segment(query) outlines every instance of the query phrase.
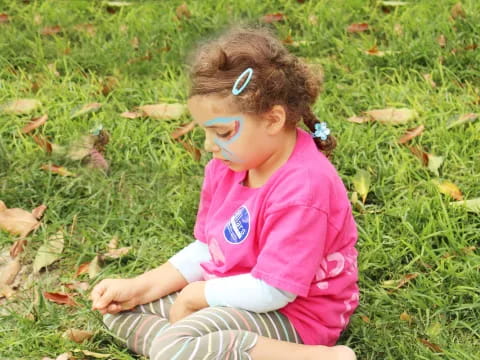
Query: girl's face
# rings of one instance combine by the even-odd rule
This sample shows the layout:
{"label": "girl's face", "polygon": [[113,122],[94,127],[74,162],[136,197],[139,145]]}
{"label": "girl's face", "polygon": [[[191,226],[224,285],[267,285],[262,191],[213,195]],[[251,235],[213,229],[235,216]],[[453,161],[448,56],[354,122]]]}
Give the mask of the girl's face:
{"label": "girl's face", "polygon": [[267,129],[267,123],[263,120],[247,114],[232,112],[228,109],[227,103],[224,99],[213,96],[194,96],[189,99],[187,104],[190,112],[195,122],[205,130],[205,150],[212,153],[214,158],[222,159],[233,171],[242,171],[258,167],[269,157],[272,150],[272,140]]}

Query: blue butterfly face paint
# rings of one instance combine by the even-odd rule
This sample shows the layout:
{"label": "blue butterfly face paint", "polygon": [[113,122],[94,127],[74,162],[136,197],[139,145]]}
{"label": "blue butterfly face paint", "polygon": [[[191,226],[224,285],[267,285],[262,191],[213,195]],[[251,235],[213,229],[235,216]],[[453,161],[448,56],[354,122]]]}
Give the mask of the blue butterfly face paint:
{"label": "blue butterfly face paint", "polygon": [[239,137],[242,131],[244,125],[244,121],[243,117],[237,116],[232,117],[220,117],[209,120],[205,122],[205,125],[208,126],[220,124],[229,124],[234,122],[235,128],[232,134],[225,140],[217,138],[214,139],[215,144],[219,146],[221,150],[222,155],[225,160],[236,162],[243,162],[229,149],[229,145],[236,141]]}

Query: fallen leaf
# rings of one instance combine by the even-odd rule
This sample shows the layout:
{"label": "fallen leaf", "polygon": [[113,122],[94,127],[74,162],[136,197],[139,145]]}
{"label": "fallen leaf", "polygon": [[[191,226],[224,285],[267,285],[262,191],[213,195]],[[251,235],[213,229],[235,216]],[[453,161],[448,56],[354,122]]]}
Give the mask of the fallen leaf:
{"label": "fallen leaf", "polygon": [[444,35],[442,34],[437,37],[437,43],[438,43],[440,47],[444,48],[446,45],[446,39]]}
{"label": "fallen leaf", "polygon": [[9,298],[13,296],[15,292],[9,285],[1,285],[0,283],[0,298],[4,297],[8,299]]}
{"label": "fallen leaf", "polygon": [[65,168],[57,165],[51,164],[46,164],[41,166],[41,169],[63,176],[67,177],[68,176],[75,177],[76,175]]}
{"label": "fallen leaf", "polygon": [[412,319],[412,317],[405,312],[404,312],[399,316],[400,320],[405,321],[411,323]]}
{"label": "fallen leaf", "polygon": [[422,76],[431,87],[434,88],[436,87],[436,85],[435,81],[433,81],[431,74],[423,74]]}
{"label": "fallen leaf", "polygon": [[90,286],[89,283],[85,282],[74,281],[74,282],[66,284],[65,285],[68,289],[75,290],[79,290],[84,291],[84,292],[88,290]]}
{"label": "fallen leaf", "polygon": [[130,42],[133,49],[138,50],[139,46],[139,41],[138,37],[134,37],[131,41],[132,42]]}
{"label": "fallen leaf", "polygon": [[59,293],[47,292],[43,292],[44,297],[49,300],[58,304],[65,305],[74,306],[79,305],[75,302],[70,294]]}
{"label": "fallen leaf", "polygon": [[21,131],[25,134],[26,134],[41,126],[45,123],[48,118],[48,115],[44,114],[43,116],[32,119],[30,123],[25,126]]}
{"label": "fallen leaf", "polygon": [[369,30],[369,26],[368,23],[353,23],[347,27],[347,32],[351,33],[355,33],[362,32]]}
{"label": "fallen leaf", "polygon": [[69,329],[64,332],[62,336],[71,340],[77,343],[82,343],[92,337],[94,333],[90,331],[88,331],[77,329]]}
{"label": "fallen leaf", "polygon": [[5,285],[12,285],[17,275],[21,268],[21,265],[18,259],[13,259],[11,257],[7,263],[0,266],[0,286]]}
{"label": "fallen leaf", "polygon": [[465,18],[466,16],[466,14],[460,1],[451,8],[451,15],[453,19],[460,18],[458,17]]}
{"label": "fallen leaf", "polygon": [[74,26],[74,29],[78,31],[82,31],[86,33],[90,36],[94,36],[96,34],[96,30],[95,25],[91,24],[78,24]]}
{"label": "fallen leaf", "polygon": [[195,125],[195,122],[193,121],[187,124],[184,124],[180,127],[175,130],[171,135],[173,139],[176,139],[184,135],[194,129]]}
{"label": "fallen leaf", "polygon": [[85,114],[98,111],[101,107],[103,105],[100,103],[90,103],[76,108],[72,110],[71,119],[82,115]]}
{"label": "fallen leaf", "polygon": [[399,36],[402,36],[403,34],[403,28],[401,24],[396,23],[394,26],[394,33]]}
{"label": "fallen leaf", "polygon": [[82,263],[78,268],[75,274],[75,277],[77,277],[85,273],[87,273],[89,268],[90,262],[86,262],[88,263]]}
{"label": "fallen leaf", "polygon": [[142,111],[144,115],[152,118],[161,120],[166,119],[177,119],[181,117],[186,110],[186,106],[182,104],[175,103],[171,104],[158,104],[138,106],[138,110]]}
{"label": "fallen leaf", "polygon": [[176,15],[178,19],[186,18],[190,18],[191,16],[191,12],[190,12],[186,3],[184,3],[182,4],[176,8]]}
{"label": "fallen leaf", "polygon": [[18,115],[22,114],[26,114],[31,112],[41,105],[40,101],[33,99],[17,99],[19,100],[14,100],[7,103],[1,106],[2,111],[5,113]]}
{"label": "fallen leaf", "polygon": [[94,258],[89,264],[88,270],[89,278],[91,279],[95,278],[100,271],[101,270],[100,263],[100,258],[98,255],[94,257]]}
{"label": "fallen leaf", "polygon": [[445,194],[450,196],[456,200],[463,200],[463,196],[459,188],[454,184],[452,182],[446,181],[441,182],[435,179],[433,181],[441,193]]}
{"label": "fallen leaf", "polygon": [[347,121],[355,123],[365,123],[371,121],[371,118],[367,116],[353,116],[349,118],[348,117]]}
{"label": "fallen leaf", "polygon": [[126,118],[133,119],[145,116],[140,112],[135,112],[127,111],[120,114],[122,115],[119,116]]}
{"label": "fallen leaf", "polygon": [[472,122],[479,118],[480,115],[476,113],[468,113],[466,114],[460,115],[458,119],[457,120],[450,123],[447,127],[447,129],[449,129],[453,127],[461,125],[465,123]]}
{"label": "fallen leaf", "polygon": [[0,16],[0,23],[3,24],[8,23],[9,21],[9,16],[5,13],[1,13]]}
{"label": "fallen leaf", "polygon": [[310,24],[314,25],[318,25],[318,17],[315,15],[312,14],[308,16],[308,20]]}
{"label": "fallen leaf", "polygon": [[455,207],[462,206],[466,207],[467,211],[476,213],[480,213],[480,198],[474,198],[476,199],[464,200],[465,201],[450,202],[450,205],[455,206]]}
{"label": "fallen leaf", "polygon": [[32,210],[32,215],[39,220],[42,218],[44,213],[47,208],[47,206],[42,204],[42,205],[39,206]]}
{"label": "fallen leaf", "polygon": [[371,177],[369,172],[365,170],[361,169],[359,169],[355,175],[352,180],[355,190],[360,194],[362,198],[362,202],[365,204],[366,199],[369,192],[369,190],[371,183]]}
{"label": "fallen leaf", "polygon": [[7,209],[4,204],[0,199],[1,206],[4,210],[0,210],[0,229],[8,232],[14,235],[18,235],[22,238],[26,237],[29,233],[39,227],[40,223],[37,219],[32,213],[22,209],[17,208]]}
{"label": "fallen leaf", "polygon": [[408,2],[400,1],[382,1],[381,4],[383,6],[396,7],[408,5]]}
{"label": "fallen leaf", "polygon": [[261,16],[261,21],[268,24],[275,22],[280,22],[284,20],[285,20],[285,16],[282,13],[279,12],[275,13],[267,14],[262,17]]}
{"label": "fallen leaf", "polygon": [[414,273],[412,274],[408,274],[403,277],[400,281],[398,285],[397,284],[396,289],[398,289],[402,287],[407,283],[416,278],[419,274],[418,273]]}
{"label": "fallen leaf", "polygon": [[130,252],[131,248],[132,247],[121,247],[123,248],[115,249],[110,249],[106,254],[105,252],[104,256],[111,259],[116,259],[126,255]]}
{"label": "fallen leaf", "polygon": [[102,93],[105,97],[106,96],[111,92],[117,87],[118,87],[119,83],[118,79],[112,76],[107,76],[106,78],[102,80],[101,85],[102,83]]}
{"label": "fallen leaf", "polygon": [[182,144],[182,145],[192,156],[196,161],[200,161],[201,155],[201,153],[199,149],[189,142],[184,141],[180,139],[177,140]]}
{"label": "fallen leaf", "polygon": [[378,56],[380,57],[385,55],[385,52],[383,51],[378,50],[377,44],[376,46],[375,44],[373,47],[368,50],[364,51],[367,55]]}
{"label": "fallen leaf", "polygon": [[54,26],[47,26],[45,27],[40,31],[41,35],[53,35],[57,34],[62,31],[61,27],[58,25]]}
{"label": "fallen leaf", "polygon": [[16,240],[14,244],[11,246],[10,251],[10,255],[12,258],[16,258],[19,254],[23,252],[27,244],[27,240],[22,238],[17,240]]}
{"label": "fallen leaf", "polygon": [[401,144],[404,144],[408,142],[414,138],[422,134],[425,128],[425,127],[423,124],[411,129],[406,130],[408,131],[397,141]]}
{"label": "fallen leaf", "polygon": [[425,339],[419,338],[418,339],[419,341],[430,349],[431,351],[439,353],[441,353],[444,351],[437,345],[432,343]]}
{"label": "fallen leaf", "polygon": [[34,134],[33,139],[37,145],[39,145],[44,151],[48,153],[52,153],[53,149],[53,146],[49,141],[42,137],[35,135]]}
{"label": "fallen leaf", "polygon": [[87,350],[77,349],[72,350],[75,352],[82,352],[84,355],[96,358],[107,358],[112,356],[109,354],[104,354],[93,352]]}
{"label": "fallen leaf", "polygon": [[370,323],[372,321],[369,319],[370,318],[364,315],[360,315],[360,317],[362,320],[363,321],[366,323]]}
{"label": "fallen leaf", "polygon": [[54,359],[47,357],[43,357],[42,360],[73,360],[72,353],[68,352],[69,353],[64,353],[60,355]]}
{"label": "fallen leaf", "polygon": [[405,108],[395,109],[397,108],[387,108],[385,109],[381,109],[365,111],[365,114],[369,116],[373,121],[377,121],[383,124],[394,124],[392,125],[402,124],[406,123],[418,116],[417,111]]}
{"label": "fallen leaf", "polygon": [[64,245],[63,231],[58,231],[57,233],[49,237],[48,241],[39,248],[36,256],[33,263],[33,268],[34,274],[38,272],[43,268],[51,264],[59,259],[63,251]]}
{"label": "fallen leaf", "polygon": [[412,274],[407,274],[402,278],[399,280],[389,280],[382,282],[382,286],[387,288],[391,288],[393,287],[394,288],[388,292],[391,293],[398,289],[402,287],[409,282],[414,279],[419,275],[418,273],[414,273]]}
{"label": "fallen leaf", "polygon": [[413,154],[418,158],[419,158],[423,165],[426,167],[436,175],[438,176],[439,175],[438,171],[439,167],[443,164],[444,158],[439,156],[437,156],[427,153],[419,146],[408,146],[408,147]]}
{"label": "fallen leaf", "polygon": [[107,1],[106,4],[107,6],[112,7],[124,7],[132,5],[132,3],[131,2],[121,1]]}

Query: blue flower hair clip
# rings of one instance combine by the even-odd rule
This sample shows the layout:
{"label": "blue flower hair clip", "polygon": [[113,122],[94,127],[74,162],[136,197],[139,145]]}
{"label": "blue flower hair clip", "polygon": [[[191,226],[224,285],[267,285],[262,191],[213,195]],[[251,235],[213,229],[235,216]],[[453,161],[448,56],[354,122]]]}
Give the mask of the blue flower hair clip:
{"label": "blue flower hair clip", "polygon": [[[253,69],[249,67],[238,77],[234,84],[232,88],[232,91],[233,95],[238,95],[243,91],[250,81],[253,74]],[[243,84],[240,89],[238,89],[238,85],[239,83],[243,78],[247,73],[247,78]]]}
{"label": "blue flower hair clip", "polygon": [[315,126],[315,131],[316,132],[312,133],[313,138],[319,138],[324,141],[328,139],[327,138],[330,134],[330,130],[325,122],[321,122],[323,123],[316,123]]}

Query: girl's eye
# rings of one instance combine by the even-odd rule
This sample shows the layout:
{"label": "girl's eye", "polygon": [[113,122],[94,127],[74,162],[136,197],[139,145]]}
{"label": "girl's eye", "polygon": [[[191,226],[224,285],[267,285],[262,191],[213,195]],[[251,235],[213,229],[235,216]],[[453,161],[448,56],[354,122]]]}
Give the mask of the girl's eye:
{"label": "girl's eye", "polygon": [[225,138],[229,136],[230,135],[230,131],[229,131],[225,133],[217,133],[217,136],[220,137]]}

